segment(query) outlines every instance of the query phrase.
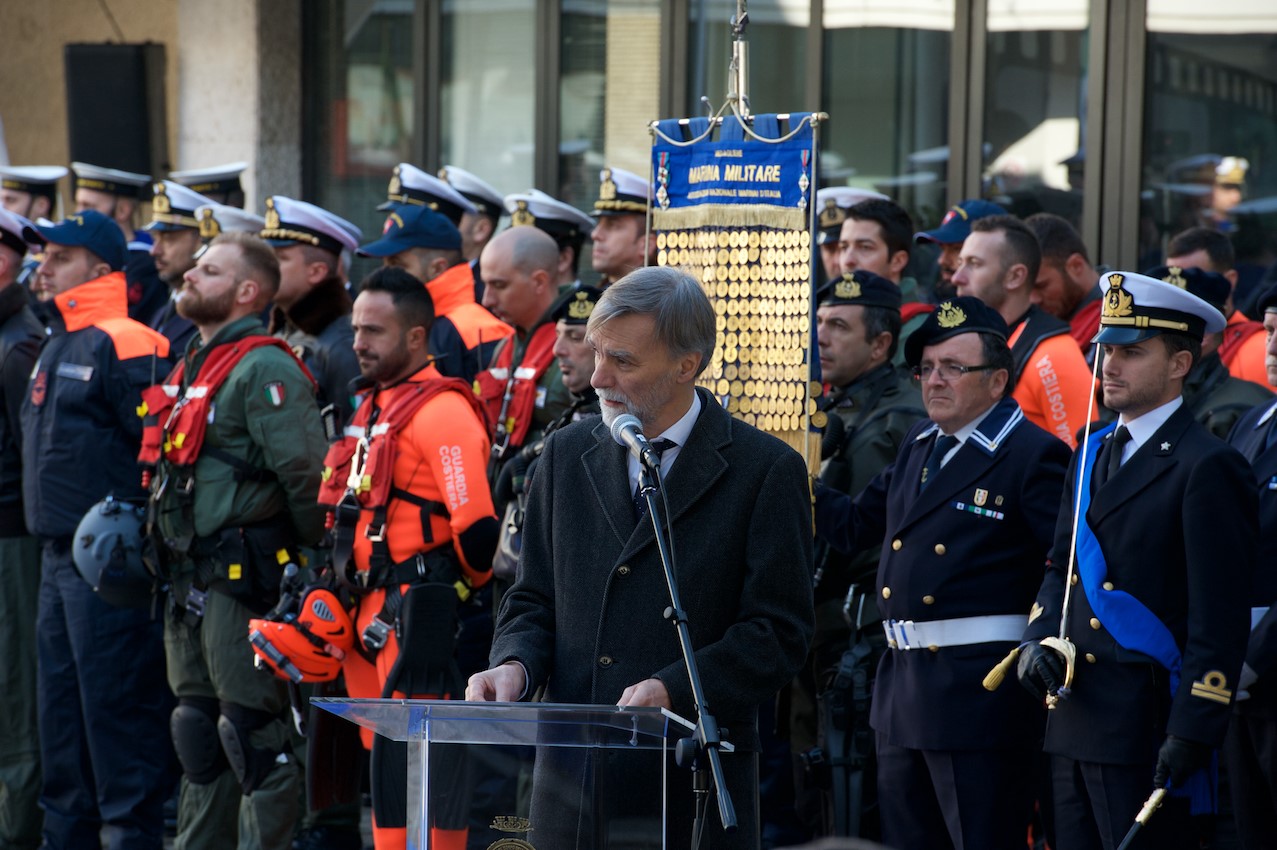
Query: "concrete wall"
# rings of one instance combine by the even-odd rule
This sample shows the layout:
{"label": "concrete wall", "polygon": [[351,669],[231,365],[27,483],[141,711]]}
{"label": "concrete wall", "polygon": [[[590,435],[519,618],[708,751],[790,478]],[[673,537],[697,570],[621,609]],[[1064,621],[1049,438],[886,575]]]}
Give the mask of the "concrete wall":
{"label": "concrete wall", "polygon": [[[65,44],[80,42],[160,42],[166,49],[165,81],[169,170],[205,167],[238,160],[251,163],[244,176],[248,207],[260,211],[266,194],[299,194],[301,186],[301,0],[69,0],[25,5],[3,0],[3,48],[0,53],[0,114],[11,164],[66,164],[69,158],[63,54]],[[69,202],[69,184],[64,189],[64,200]]]}
{"label": "concrete wall", "polygon": [[[178,3],[143,0],[62,0],[42,3],[23,3],[5,0],[0,21],[3,43],[0,56],[0,112],[11,164],[67,164],[69,148],[65,107],[66,96],[63,49],[67,43],[117,42],[138,43],[150,41],[165,44],[167,61],[166,86],[167,114],[175,115],[178,76],[174,72],[174,44],[177,31]],[[170,157],[175,152],[175,136],[171,120],[168,138]]]}

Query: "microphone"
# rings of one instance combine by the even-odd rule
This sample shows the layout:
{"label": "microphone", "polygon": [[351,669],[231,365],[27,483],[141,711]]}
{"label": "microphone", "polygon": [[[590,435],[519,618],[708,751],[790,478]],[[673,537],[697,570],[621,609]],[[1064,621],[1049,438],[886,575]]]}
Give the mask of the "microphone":
{"label": "microphone", "polygon": [[615,419],[611,426],[611,435],[615,442],[627,448],[631,454],[649,469],[659,472],[661,460],[642,432],[640,419],[631,414],[622,414]]}

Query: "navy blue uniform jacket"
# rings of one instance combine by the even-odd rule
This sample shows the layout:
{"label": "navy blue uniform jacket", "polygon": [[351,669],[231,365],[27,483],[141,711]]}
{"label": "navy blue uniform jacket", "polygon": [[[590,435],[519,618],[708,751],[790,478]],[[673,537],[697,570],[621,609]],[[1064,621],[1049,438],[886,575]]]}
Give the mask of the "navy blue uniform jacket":
{"label": "navy blue uniform jacket", "polygon": [[1258,674],[1259,680],[1249,688],[1251,699],[1235,704],[1241,713],[1277,717],[1277,445],[1266,447],[1269,430],[1277,416],[1273,402],[1267,402],[1250,410],[1238,421],[1229,437],[1229,443],[1241,452],[1250,463],[1257,488],[1260,536],[1258,556],[1252,582],[1250,601],[1251,607],[1270,607],[1269,611],[1252,632],[1245,660]]}
{"label": "navy blue uniform jacket", "polygon": [[[908,433],[898,457],[855,499],[821,488],[816,503],[816,532],[845,552],[882,543],[877,579],[878,605],[885,618],[921,621],[1028,613],[1042,579],[1069,450],[1063,442],[1027,421],[1014,399],[1001,400],[923,490],[918,487],[937,425],[926,419]],[[982,687],[983,678],[1016,643],[1008,641],[909,651],[889,650],[881,661],[873,694],[871,725],[896,746],[929,750],[973,750],[1025,746],[1041,733],[1041,711],[1023,690],[1009,683],[991,694]]]}
{"label": "navy blue uniform jacket", "polygon": [[[1045,750],[1079,761],[1114,764],[1153,764],[1166,733],[1216,747],[1222,741],[1249,631],[1249,592],[1257,545],[1257,511],[1253,473],[1242,456],[1195,421],[1191,411],[1184,404],[1093,494],[1087,517],[1107,562],[1107,578],[1093,593],[1125,591],[1140,601],[1169,629],[1183,657],[1181,678],[1173,695],[1166,670],[1146,655],[1123,648],[1095,615],[1080,577],[1072,590],[1066,633],[1077,649],[1077,666],[1070,697],[1049,713]],[[1068,562],[1079,452],[1070,468],[1047,576],[1043,584],[1025,640],[1058,634]]]}

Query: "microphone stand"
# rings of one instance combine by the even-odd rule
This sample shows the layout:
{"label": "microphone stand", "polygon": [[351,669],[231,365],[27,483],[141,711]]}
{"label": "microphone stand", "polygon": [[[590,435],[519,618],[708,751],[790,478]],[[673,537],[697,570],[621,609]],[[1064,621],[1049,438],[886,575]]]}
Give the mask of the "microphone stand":
{"label": "microphone stand", "polygon": [[657,494],[661,489],[659,466],[654,470],[640,462],[640,493],[645,498],[669,592],[671,607],[665,609],[664,615],[677,629],[682,654],[688,673],[698,722],[693,736],[679,740],[675,747],[676,764],[693,771],[693,791],[696,798],[692,847],[698,846],[704,824],[709,784],[706,780],[704,762],[707,758],[716,793],[720,818],[725,832],[734,832],[737,826],[735,810],[726,784],[720,758],[721,734],[716,720],[705,702],[703,686],[692,647],[687,616],[681,604],[672,549],[663,531],[657,510]]}

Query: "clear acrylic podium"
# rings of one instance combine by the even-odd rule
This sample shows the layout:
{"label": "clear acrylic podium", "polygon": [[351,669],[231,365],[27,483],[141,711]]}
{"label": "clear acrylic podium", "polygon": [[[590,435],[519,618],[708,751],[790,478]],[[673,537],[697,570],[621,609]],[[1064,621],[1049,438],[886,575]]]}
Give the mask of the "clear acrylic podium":
{"label": "clear acrylic podium", "polygon": [[[407,746],[408,849],[430,850],[431,807],[449,795],[455,807],[457,776],[468,774],[466,781],[477,787],[487,778],[523,776],[532,780],[531,809],[518,803],[509,811],[483,803],[483,793],[462,793],[471,829],[470,847],[486,846],[503,850],[552,850],[559,847],[593,847],[626,850],[665,849],[670,830],[687,831],[691,824],[668,824],[665,810],[666,792],[675,741],[693,733],[695,725],[664,709],[534,703],[506,703],[420,700],[315,698],[312,704]],[[453,770],[458,759],[466,760],[468,770]]]}

